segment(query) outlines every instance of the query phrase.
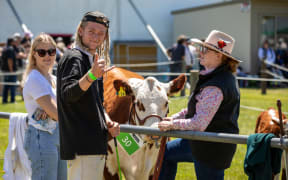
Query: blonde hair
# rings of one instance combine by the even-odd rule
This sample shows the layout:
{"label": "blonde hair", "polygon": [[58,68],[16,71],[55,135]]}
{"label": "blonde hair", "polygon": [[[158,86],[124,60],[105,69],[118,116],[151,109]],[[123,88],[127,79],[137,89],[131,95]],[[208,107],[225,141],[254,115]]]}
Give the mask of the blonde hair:
{"label": "blonde hair", "polygon": [[[25,69],[22,80],[21,84],[23,88],[24,85],[27,77],[28,76],[32,69],[36,69],[37,67],[36,60],[34,56],[33,57],[33,53],[39,45],[39,44],[44,43],[51,43],[56,49],[56,44],[52,37],[49,35],[44,33],[40,33],[33,41],[31,47],[31,49],[28,56],[28,63]],[[53,67],[50,67],[52,68],[48,71],[51,72]]]}
{"label": "blonde hair", "polygon": [[[106,36],[104,41],[101,45],[101,46],[96,48],[96,52],[98,53],[99,57],[103,56],[104,54],[105,61],[107,66],[111,65],[110,64],[110,58],[109,54],[110,48],[110,43],[109,28],[107,28]],[[84,45],[82,41],[82,37],[80,36],[79,31],[80,28],[84,29],[88,22],[86,21],[81,21],[77,27],[77,29],[75,35],[75,46],[77,46],[83,50],[89,52],[89,49]]]}

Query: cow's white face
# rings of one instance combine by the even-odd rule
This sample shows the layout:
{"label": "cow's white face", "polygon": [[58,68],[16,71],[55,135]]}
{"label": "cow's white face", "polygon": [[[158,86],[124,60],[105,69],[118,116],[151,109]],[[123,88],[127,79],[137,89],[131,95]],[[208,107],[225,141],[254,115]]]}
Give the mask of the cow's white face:
{"label": "cow's white face", "polygon": [[185,75],[181,75],[173,80],[167,83],[163,83],[159,81],[153,77],[149,77],[145,79],[131,78],[127,81],[117,80],[114,81],[114,87],[118,92],[122,85],[127,95],[132,96],[134,101],[135,105],[136,112],[139,118],[134,118],[136,125],[151,126],[160,120],[159,118],[153,117],[146,119],[145,122],[143,121],[147,116],[152,115],[157,115],[163,118],[167,115],[168,111],[168,96],[181,90],[184,86],[186,79]]}
{"label": "cow's white face", "polygon": [[159,122],[159,118],[153,117],[149,118],[144,122],[140,122],[146,117],[153,114],[158,115],[162,117],[166,116],[168,112],[168,96],[167,96],[171,82],[167,83],[162,83],[153,77],[149,77],[143,80],[134,78],[129,79],[128,82],[133,92],[135,99],[136,107],[135,105],[136,112],[138,115],[140,120],[139,121],[136,117],[135,120],[137,125],[151,126],[154,122]]}

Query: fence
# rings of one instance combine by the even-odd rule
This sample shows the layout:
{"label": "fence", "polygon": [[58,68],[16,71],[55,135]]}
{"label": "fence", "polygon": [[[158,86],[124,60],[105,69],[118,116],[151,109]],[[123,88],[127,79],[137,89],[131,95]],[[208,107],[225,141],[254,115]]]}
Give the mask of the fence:
{"label": "fence", "polygon": [[[157,128],[145,127],[141,126],[125,125],[120,125],[120,131],[122,132],[143,134],[157,136],[163,136],[181,138],[192,140],[196,140],[214,142],[226,143],[239,144],[247,144],[248,135],[240,135],[236,134],[220,133],[205,132],[195,131],[167,131],[165,132],[161,131]],[[287,166],[288,158],[287,160],[288,152],[288,139],[284,139],[283,137],[281,138],[272,138],[271,141],[271,147],[283,149],[285,154],[285,161],[286,175],[288,171]],[[0,112],[0,118],[7,119],[9,119],[10,113]],[[288,175],[286,179],[288,180]]]}

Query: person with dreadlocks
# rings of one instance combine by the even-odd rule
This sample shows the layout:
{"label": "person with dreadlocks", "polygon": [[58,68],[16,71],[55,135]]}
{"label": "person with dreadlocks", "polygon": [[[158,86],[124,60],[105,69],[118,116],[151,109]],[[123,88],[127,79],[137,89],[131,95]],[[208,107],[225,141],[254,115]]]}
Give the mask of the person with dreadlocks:
{"label": "person with dreadlocks", "polygon": [[103,108],[103,84],[102,75],[114,67],[108,67],[110,63],[109,54],[109,19],[103,13],[95,11],[96,12],[87,12],[79,23],[75,36],[75,46],[73,49],[66,51],[58,65],[57,74],[57,102],[59,119],[60,135],[60,153],[61,159],[68,160],[68,176],[70,180],[79,180],[102,179],[105,160],[107,153],[107,143],[108,137],[107,130],[113,138],[120,133],[120,129],[119,124],[111,120]]}

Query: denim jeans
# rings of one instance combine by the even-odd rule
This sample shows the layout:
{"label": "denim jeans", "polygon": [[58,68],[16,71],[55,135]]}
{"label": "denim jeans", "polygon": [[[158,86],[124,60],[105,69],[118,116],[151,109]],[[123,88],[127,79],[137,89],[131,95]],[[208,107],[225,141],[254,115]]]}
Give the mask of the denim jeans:
{"label": "denim jeans", "polygon": [[[13,103],[15,102],[15,98],[16,88],[18,86],[12,85],[4,85],[3,90],[2,104],[3,103],[8,103],[8,94],[10,89],[11,97],[10,102]],[[17,79],[17,77],[18,76],[14,75],[9,76],[11,75],[7,76],[4,76],[4,82],[15,83],[16,83]]]}
{"label": "denim jeans", "polygon": [[172,141],[169,141],[166,145],[166,147],[163,161],[162,168],[160,173],[159,180],[174,180],[176,176],[177,170],[177,163],[180,162],[194,162],[195,172],[196,172],[197,180],[224,180],[224,169],[216,169],[208,167],[204,164],[198,161],[196,161],[192,154],[190,144],[188,140],[184,139],[176,139]]}
{"label": "denim jeans", "polygon": [[25,134],[24,147],[31,162],[32,176],[31,180],[67,180],[67,165],[66,161],[60,159],[59,134],[59,130],[58,125],[53,134],[48,133],[48,132],[37,129],[30,125],[29,126]]}

